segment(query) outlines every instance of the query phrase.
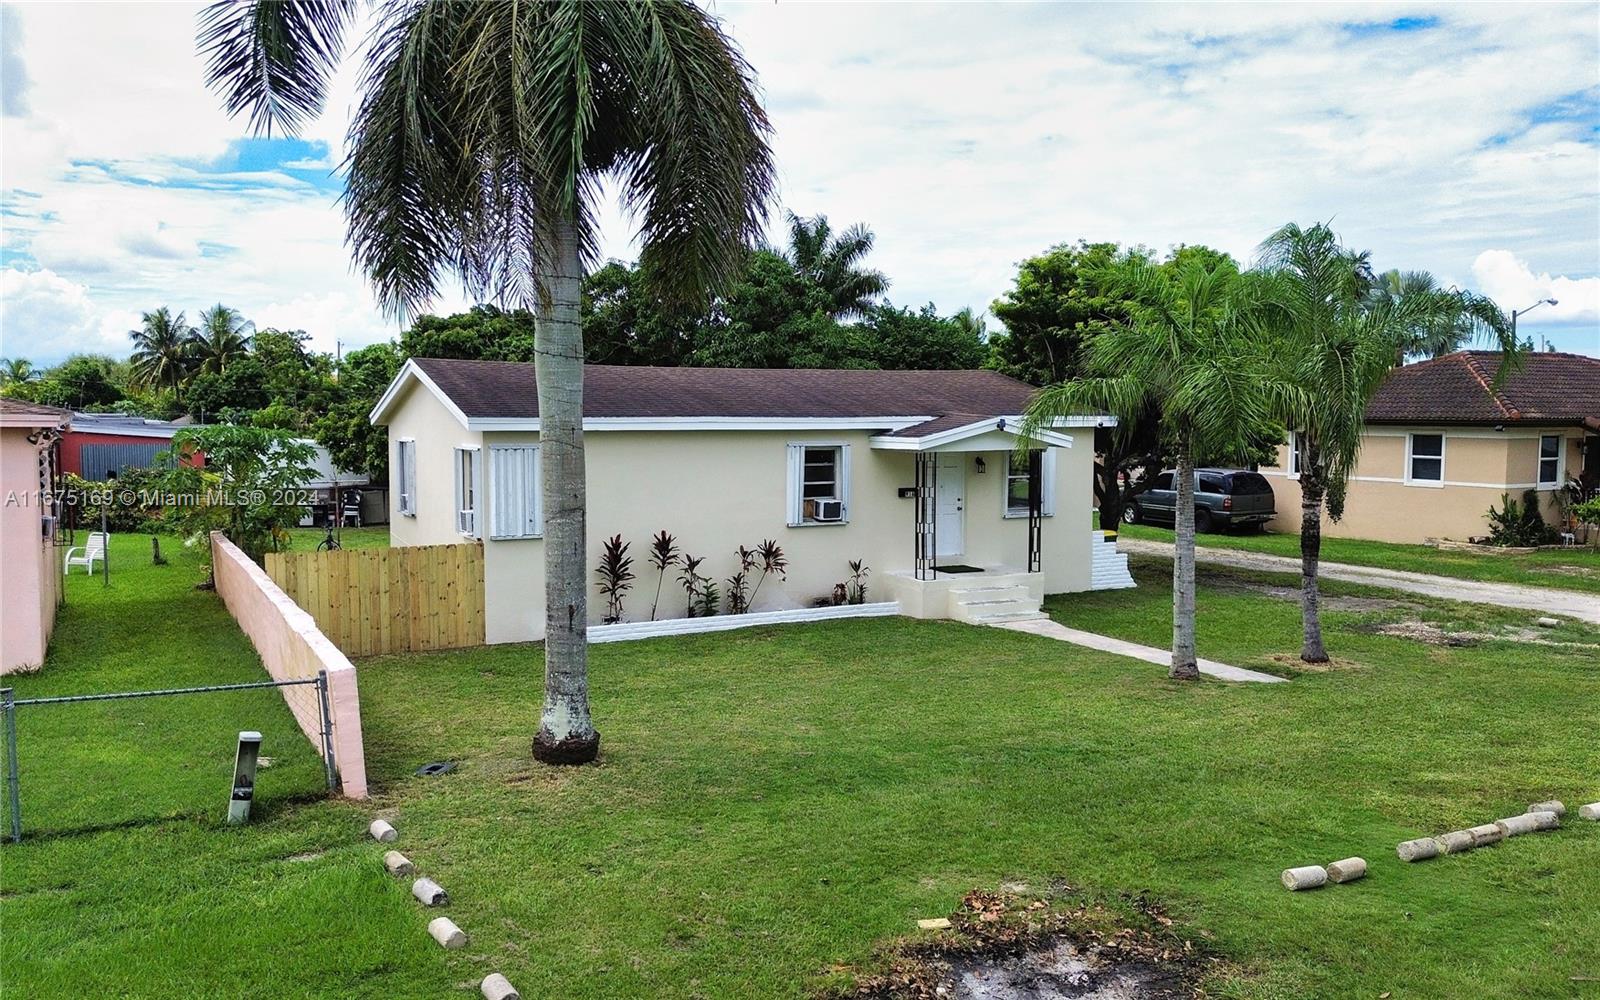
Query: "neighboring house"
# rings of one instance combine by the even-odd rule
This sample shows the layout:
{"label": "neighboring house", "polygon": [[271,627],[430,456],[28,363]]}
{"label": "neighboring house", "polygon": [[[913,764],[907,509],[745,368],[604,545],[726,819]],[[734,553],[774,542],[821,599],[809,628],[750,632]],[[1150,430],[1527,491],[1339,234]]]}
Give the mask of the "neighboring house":
{"label": "neighboring house", "polygon": [[[153,466],[157,455],[171,448],[173,435],[188,424],[180,422],[157,421],[121,414],[73,413],[70,428],[62,440],[62,471],[94,481],[104,481],[109,473],[119,473],[128,468],[145,468]],[[191,461],[204,461],[202,457]]]}
{"label": "neighboring house", "polygon": [[[1036,616],[1043,594],[1130,585],[1125,560],[1090,527],[1094,427],[1112,419],[1092,416],[1064,420],[1040,435],[1034,451],[1014,459],[1020,418],[1034,390],[1024,383],[987,371],[749,370],[587,366],[584,381],[591,622],[606,610],[591,577],[605,539],[619,533],[628,544],[636,579],[623,620],[648,619],[657,581],[647,559],[651,537],[663,529],[676,537],[679,549],[707,559],[700,571],[723,588],[738,568],[735,549],[775,539],[788,556],[787,580],[769,579],[761,588],[755,610],[807,607],[829,599],[855,559],[866,561],[870,601],[899,600],[903,613],[924,617]],[[489,642],[538,639],[544,632],[544,564],[539,476],[539,411],[532,363],[413,359],[406,364],[373,410],[373,422],[389,427],[392,543],[404,545],[484,541],[486,631]],[[661,593],[659,618],[683,617],[685,593],[670,569]]]}
{"label": "neighboring house", "polygon": [[5,561],[0,573],[0,674],[36,667],[43,662],[60,597],[61,572],[55,540],[57,508],[54,497],[61,434],[71,420],[68,411],[0,397],[0,549]]}
{"label": "neighboring house", "polygon": [[[1600,359],[1555,352],[1534,353],[1497,388],[1493,385],[1501,355],[1491,352],[1465,351],[1395,369],[1367,407],[1367,427],[1356,472],[1349,484],[1342,521],[1323,524],[1324,535],[1420,543],[1432,538],[1465,539],[1488,534],[1488,507],[1501,507],[1503,494],[1519,500],[1526,490],[1536,490],[1544,517],[1551,525],[1561,522],[1561,488],[1572,478],[1582,478],[1592,490],[1600,481]],[[1277,465],[1259,470],[1275,484],[1278,516],[1271,528],[1291,532],[1299,531],[1298,449],[1292,440],[1279,449]]]}
{"label": "neighboring house", "polygon": [[312,439],[299,439],[301,443],[311,446],[316,450],[310,466],[314,471],[312,479],[303,484],[303,488],[315,494],[315,505],[300,522],[302,526],[328,524],[330,519],[342,513],[347,505],[346,501],[359,499],[359,520],[362,525],[384,524],[388,519],[387,492],[382,485],[373,485],[366,473],[336,468],[329,450]]}

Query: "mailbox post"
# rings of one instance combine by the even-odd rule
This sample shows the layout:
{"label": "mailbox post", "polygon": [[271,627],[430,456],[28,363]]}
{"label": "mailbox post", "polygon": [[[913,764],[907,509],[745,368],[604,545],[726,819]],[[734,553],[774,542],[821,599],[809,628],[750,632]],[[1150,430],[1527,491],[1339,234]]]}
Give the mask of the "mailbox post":
{"label": "mailbox post", "polygon": [[260,746],[262,738],[258,731],[241,731],[239,735],[228,816],[228,824],[240,824],[248,820],[252,801]]}

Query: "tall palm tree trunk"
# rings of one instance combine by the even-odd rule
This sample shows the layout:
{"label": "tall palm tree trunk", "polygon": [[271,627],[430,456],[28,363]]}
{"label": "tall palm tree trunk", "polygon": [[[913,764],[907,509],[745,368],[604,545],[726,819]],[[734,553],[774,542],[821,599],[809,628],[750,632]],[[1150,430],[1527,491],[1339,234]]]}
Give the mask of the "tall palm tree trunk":
{"label": "tall palm tree trunk", "polygon": [[1327,663],[1329,658],[1324,647],[1320,623],[1320,601],[1318,581],[1321,518],[1326,489],[1320,478],[1313,474],[1302,474],[1302,521],[1300,539],[1302,568],[1301,599],[1303,634],[1302,661],[1309,663]]}
{"label": "tall palm tree trunk", "polygon": [[1175,553],[1173,564],[1173,625],[1172,658],[1169,676],[1175,679],[1189,680],[1198,678],[1195,627],[1196,580],[1195,575],[1195,538],[1194,461],[1187,444],[1179,443],[1176,476]]}
{"label": "tall palm tree trunk", "polygon": [[552,764],[586,763],[597,758],[600,737],[593,727],[589,708],[587,671],[586,542],[586,494],[583,434],[583,351],[580,321],[581,265],[577,225],[568,219],[553,224],[540,257],[542,280],[535,312],[536,383],[538,395],[546,581],[545,698],[540,727],[533,741],[534,758]]}

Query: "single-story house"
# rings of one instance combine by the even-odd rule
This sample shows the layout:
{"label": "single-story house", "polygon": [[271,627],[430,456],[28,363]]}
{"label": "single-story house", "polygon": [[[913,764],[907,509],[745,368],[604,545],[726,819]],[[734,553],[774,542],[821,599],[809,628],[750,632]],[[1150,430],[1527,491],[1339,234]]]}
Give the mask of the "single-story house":
{"label": "single-story house", "polygon": [[[1060,420],[1019,455],[1017,433],[1032,387],[989,371],[751,370],[586,366],[584,380],[589,565],[592,575],[606,538],[621,534],[637,577],[622,620],[649,619],[657,580],[646,559],[652,535],[669,531],[682,551],[707,558],[699,573],[723,582],[739,569],[736,550],[774,539],[787,555],[787,578],[764,582],[752,610],[800,609],[830,600],[855,559],[866,562],[872,601],[898,601],[905,615],[983,620],[1036,616],[1044,593],[1082,591],[1097,586],[1132,586],[1123,557],[1090,526],[1094,429],[1112,418],[1088,416]],[[486,633],[488,642],[535,640],[544,634],[544,567],[538,457],[540,414],[532,363],[411,359],[371,412],[389,430],[392,544],[403,546],[480,540],[484,548]],[[670,570],[661,591],[659,618],[684,617],[685,594]],[[598,624],[607,603],[591,590],[590,619]]]}
{"label": "single-story house", "polygon": [[61,435],[72,417],[66,410],[0,397],[0,525],[0,549],[4,554],[4,566],[0,573],[0,674],[38,667],[44,659],[61,594],[61,572],[55,540],[58,512],[56,492]]}
{"label": "single-story house", "polygon": [[[1576,477],[1593,489],[1600,481],[1600,359],[1559,352],[1535,352],[1497,388],[1493,383],[1501,361],[1496,352],[1463,351],[1394,369],[1371,400],[1357,470],[1348,485],[1344,515],[1339,523],[1324,522],[1324,535],[1419,544],[1433,538],[1463,540],[1488,534],[1487,510],[1508,495],[1519,501],[1526,490],[1536,491],[1545,520],[1553,525],[1562,522],[1562,487]],[[1278,516],[1269,527],[1286,532],[1300,531],[1299,451],[1293,437],[1279,449],[1276,464],[1259,469],[1274,485]]]}
{"label": "single-story house", "polygon": [[[172,439],[177,431],[188,425],[185,421],[162,421],[114,413],[73,413],[70,427],[62,439],[61,471],[93,481],[105,481],[110,473],[120,474],[127,468],[147,468],[155,465],[156,456],[172,447]],[[198,455],[185,461],[203,463],[203,456]]]}

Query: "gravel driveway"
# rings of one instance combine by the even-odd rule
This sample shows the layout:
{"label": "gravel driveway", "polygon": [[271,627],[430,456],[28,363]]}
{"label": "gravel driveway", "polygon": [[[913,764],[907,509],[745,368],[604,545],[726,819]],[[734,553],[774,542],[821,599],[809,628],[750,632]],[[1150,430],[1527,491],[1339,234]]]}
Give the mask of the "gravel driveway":
{"label": "gravel driveway", "polygon": [[[1432,597],[1494,605],[1568,617],[1600,625],[1600,595],[1546,588],[1467,580],[1451,577],[1322,561],[1319,566],[1319,578],[1405,591]],[[1229,549],[1206,548],[1197,546],[1197,561],[1260,571],[1300,573],[1300,561],[1296,558]],[[1172,558],[1174,547],[1172,543],[1122,537],[1118,541],[1119,551]]]}

